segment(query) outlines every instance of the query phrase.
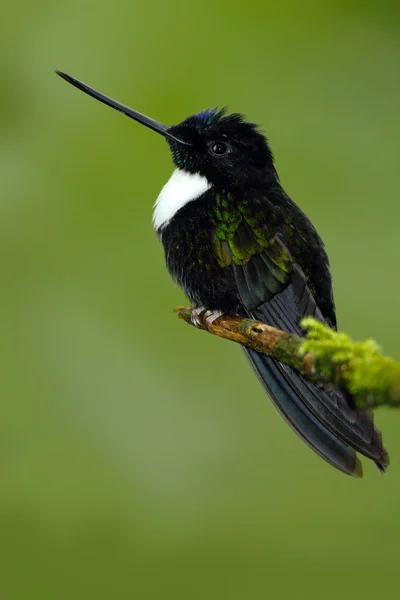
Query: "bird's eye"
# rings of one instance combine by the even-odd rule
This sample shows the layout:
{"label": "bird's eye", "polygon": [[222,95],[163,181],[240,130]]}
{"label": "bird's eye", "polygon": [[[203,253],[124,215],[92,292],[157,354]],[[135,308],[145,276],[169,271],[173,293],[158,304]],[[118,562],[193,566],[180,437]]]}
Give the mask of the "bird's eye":
{"label": "bird's eye", "polygon": [[229,150],[229,148],[227,144],[223,142],[212,142],[209,147],[212,153],[216,155],[221,155],[226,154]]}

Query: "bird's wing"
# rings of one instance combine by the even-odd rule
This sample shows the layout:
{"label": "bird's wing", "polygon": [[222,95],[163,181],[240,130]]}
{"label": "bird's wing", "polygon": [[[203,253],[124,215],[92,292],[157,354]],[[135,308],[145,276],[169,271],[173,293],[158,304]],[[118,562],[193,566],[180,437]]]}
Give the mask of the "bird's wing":
{"label": "bird's wing", "polygon": [[[344,472],[357,472],[360,468],[353,450],[357,450],[384,467],[389,461],[382,444],[381,435],[374,427],[372,415],[360,413],[353,408],[351,398],[339,389],[324,390],[307,381],[290,367],[251,350],[244,349],[255,371],[279,410],[301,437],[318,453]],[[215,230],[215,247],[221,266],[231,266],[242,305],[248,315],[280,329],[302,335],[300,320],[306,316],[314,316],[324,323],[324,319],[308,286],[305,275],[281,240],[268,234],[268,227],[247,217],[245,212],[226,230]]]}
{"label": "bird's wing", "polygon": [[265,231],[253,228],[244,221],[237,225],[234,231],[227,232],[223,239],[218,238],[218,230],[215,234],[214,245],[221,267],[231,265],[234,272],[236,283],[241,301],[247,310],[251,310],[270,300],[285,289],[290,283],[293,266],[292,258],[283,244],[277,237],[268,238]]}

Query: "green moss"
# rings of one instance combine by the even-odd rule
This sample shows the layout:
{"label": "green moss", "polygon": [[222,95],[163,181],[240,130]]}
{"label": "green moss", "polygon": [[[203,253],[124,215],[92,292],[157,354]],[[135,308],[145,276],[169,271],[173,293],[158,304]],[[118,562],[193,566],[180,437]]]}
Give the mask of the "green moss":
{"label": "green moss", "polygon": [[400,381],[400,364],[390,357],[383,356],[380,348],[376,342],[372,340],[357,342],[353,341],[346,333],[336,331],[328,328],[315,319],[309,317],[302,320],[302,327],[307,330],[307,335],[300,348],[300,354],[313,353],[317,359],[316,366],[318,372],[324,372],[325,377],[335,381],[346,380],[348,389],[355,398],[356,402],[359,407],[382,404],[399,404],[399,399],[392,394],[393,387]]}

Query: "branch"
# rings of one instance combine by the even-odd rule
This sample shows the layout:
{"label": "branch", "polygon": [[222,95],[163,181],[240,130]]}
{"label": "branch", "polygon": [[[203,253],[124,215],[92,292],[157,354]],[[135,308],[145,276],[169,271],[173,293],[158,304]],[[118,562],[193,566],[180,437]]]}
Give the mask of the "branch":
{"label": "branch", "polygon": [[[330,329],[313,318],[307,318],[302,321],[302,325],[307,332],[305,338],[279,330],[260,322],[236,316],[223,315],[211,324],[207,323],[203,316],[199,317],[199,328],[218,336],[246,346],[271,357],[294,368],[306,378],[314,383],[329,387],[336,386],[347,390],[354,398],[358,409],[365,409],[383,405],[400,406],[400,363],[389,357],[383,356],[379,347],[372,339],[356,343],[346,334]],[[192,307],[179,307],[175,309],[179,318],[191,325]]]}

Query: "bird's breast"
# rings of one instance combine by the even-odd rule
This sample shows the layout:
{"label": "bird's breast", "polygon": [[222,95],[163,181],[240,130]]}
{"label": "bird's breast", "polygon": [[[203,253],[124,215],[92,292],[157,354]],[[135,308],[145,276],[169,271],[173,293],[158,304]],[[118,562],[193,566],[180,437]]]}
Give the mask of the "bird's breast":
{"label": "bird's breast", "polygon": [[237,292],[231,266],[226,267],[222,266],[215,248],[215,227],[205,204],[200,202],[197,207],[195,203],[188,203],[158,232],[164,248],[166,264],[171,277],[177,282],[194,305],[210,308],[231,308],[237,304]]}

